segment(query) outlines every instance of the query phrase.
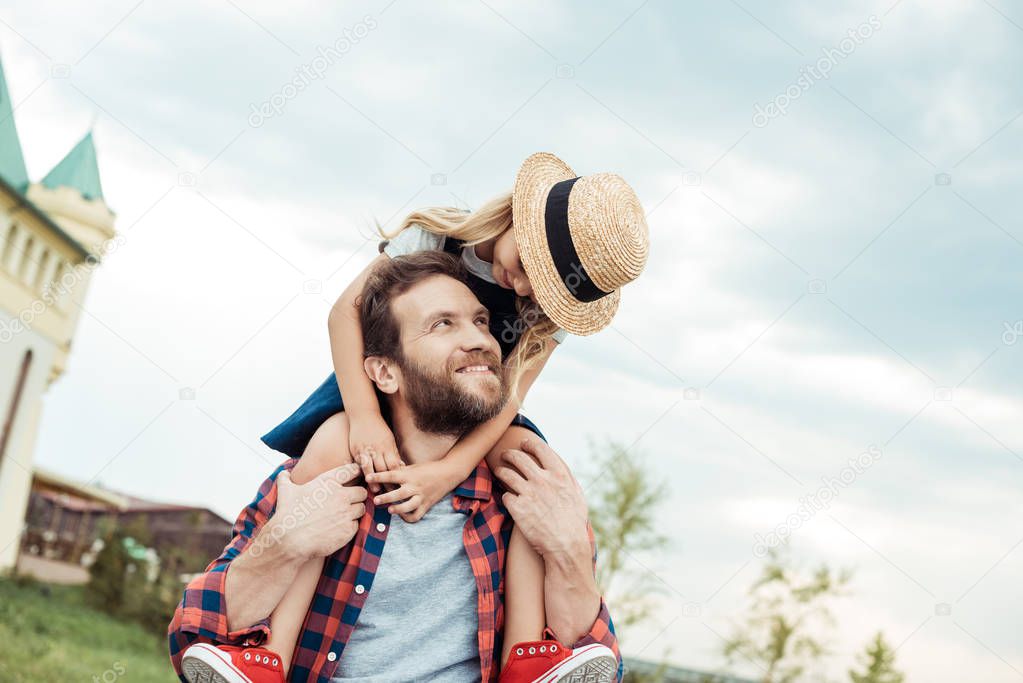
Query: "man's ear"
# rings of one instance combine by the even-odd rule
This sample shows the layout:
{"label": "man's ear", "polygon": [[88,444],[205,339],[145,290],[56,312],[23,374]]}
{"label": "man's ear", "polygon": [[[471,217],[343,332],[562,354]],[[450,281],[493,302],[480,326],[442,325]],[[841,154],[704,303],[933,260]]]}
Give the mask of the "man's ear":
{"label": "man's ear", "polygon": [[397,392],[398,388],[398,375],[399,371],[394,361],[380,356],[370,356],[364,359],[364,368],[367,375],[380,391],[386,394],[392,394]]}

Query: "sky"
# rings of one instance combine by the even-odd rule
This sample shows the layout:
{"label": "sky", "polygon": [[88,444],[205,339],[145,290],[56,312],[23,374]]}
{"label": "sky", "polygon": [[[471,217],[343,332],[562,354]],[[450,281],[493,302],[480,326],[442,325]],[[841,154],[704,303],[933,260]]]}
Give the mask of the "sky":
{"label": "sky", "polygon": [[[875,632],[883,631],[910,681],[1022,680],[1023,464],[1023,224],[1018,180],[1023,169],[1023,10],[1003,0],[886,0],[882,2],[538,2],[377,0],[327,8],[312,2],[145,2],[45,3],[11,0],[0,13],[0,47],[30,176],[38,181],[92,125],[106,197],[123,240],[93,277],[67,370],[46,396],[35,464],[151,499],[204,505],[232,520],[281,458],[258,441],[331,372],[325,320],[332,301],[375,254],[374,220],[392,229],[412,208],[443,204],[471,207],[510,187],[520,162],[533,151],[553,151],[580,173],[616,172],[633,185],[647,212],[652,249],[644,275],[623,290],[621,309],[610,327],[593,336],[568,338],[531,391],[524,408],[589,489],[595,478],[589,439],[611,438],[627,446],[669,490],[655,517],[667,548],[630,556],[628,570],[660,587],[650,619],[622,633],[624,654],[710,670],[722,666],[721,645],[743,613],[772,530],[787,528],[789,557],[807,570],[821,563],[854,571],[848,595],[836,601],[826,664],[810,673],[813,680],[839,680]],[[731,670],[756,676],[756,666],[740,661]]]}

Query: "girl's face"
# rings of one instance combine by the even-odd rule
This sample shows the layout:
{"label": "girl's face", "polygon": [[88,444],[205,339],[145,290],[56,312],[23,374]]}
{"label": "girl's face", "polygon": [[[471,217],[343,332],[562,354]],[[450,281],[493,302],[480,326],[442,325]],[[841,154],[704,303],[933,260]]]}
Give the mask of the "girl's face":
{"label": "girl's face", "polygon": [[512,229],[508,229],[498,237],[494,244],[492,268],[492,274],[494,278],[502,287],[513,290],[520,296],[533,298],[533,291],[522,265]]}

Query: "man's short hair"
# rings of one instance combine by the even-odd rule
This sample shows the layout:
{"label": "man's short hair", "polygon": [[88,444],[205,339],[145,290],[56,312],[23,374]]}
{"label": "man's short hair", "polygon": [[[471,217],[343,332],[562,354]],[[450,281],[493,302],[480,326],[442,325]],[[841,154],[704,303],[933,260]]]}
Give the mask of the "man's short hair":
{"label": "man's short hair", "polygon": [[395,257],[377,266],[368,277],[357,303],[364,342],[364,356],[382,356],[396,361],[402,358],[400,326],[393,313],[391,304],[394,299],[407,291],[415,284],[430,276],[445,275],[467,284],[468,272],[461,260],[443,251],[428,250]]}

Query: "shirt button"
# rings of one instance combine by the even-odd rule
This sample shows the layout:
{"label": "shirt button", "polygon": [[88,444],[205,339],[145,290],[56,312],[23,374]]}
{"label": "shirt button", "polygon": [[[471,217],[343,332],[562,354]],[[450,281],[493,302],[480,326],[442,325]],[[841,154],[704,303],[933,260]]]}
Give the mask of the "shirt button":
{"label": "shirt button", "polygon": [[385,531],[386,527],[387,526],[383,523],[378,523],[376,526],[377,532],[381,532]]}
{"label": "shirt button", "polygon": [[356,593],[362,595],[365,591],[365,587],[360,584],[355,586],[355,591]]}
{"label": "shirt button", "polygon": [[331,662],[335,661],[337,659],[337,655],[336,652],[330,651],[327,656],[327,660]]}

